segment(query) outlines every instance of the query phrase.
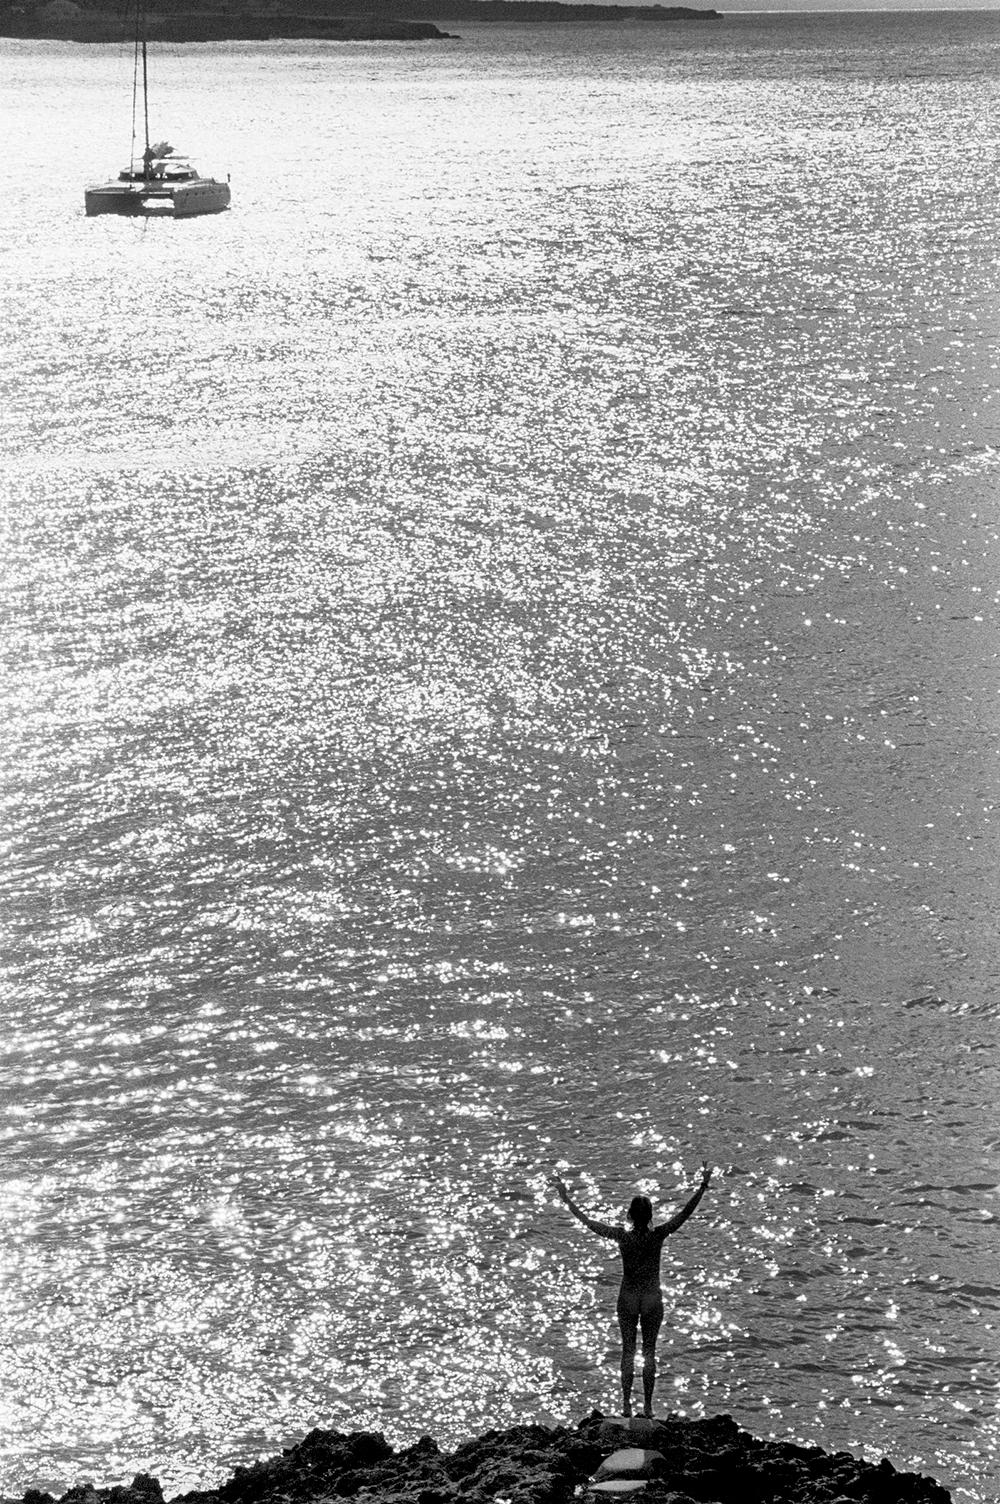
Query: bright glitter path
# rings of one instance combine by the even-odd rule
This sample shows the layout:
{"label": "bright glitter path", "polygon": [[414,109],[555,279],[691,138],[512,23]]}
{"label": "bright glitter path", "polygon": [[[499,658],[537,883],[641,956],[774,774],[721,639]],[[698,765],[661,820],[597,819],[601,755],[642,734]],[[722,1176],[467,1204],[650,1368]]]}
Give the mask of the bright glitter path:
{"label": "bright glitter path", "polygon": [[170,118],[234,174],[234,212],[184,225],[83,219],[81,184],[107,168],[125,60],[115,50],[5,43],[6,200],[19,233],[4,244],[3,441],[3,1029],[0,1035],[0,1483],[3,1493],[152,1471],[173,1494],[326,1425],[451,1443],[512,1420],[565,1420],[617,1402],[616,1266],[545,1192],[557,1165],[588,1209],[613,1218],[636,1189],[677,1207],[704,1157],[721,1169],[666,1278],[662,1403],[936,1475],[966,1504],[988,1504],[997,1467],[997,593],[999,16],[728,20],[708,29],[483,29],[448,47],[281,45],[167,49],[157,65]]}

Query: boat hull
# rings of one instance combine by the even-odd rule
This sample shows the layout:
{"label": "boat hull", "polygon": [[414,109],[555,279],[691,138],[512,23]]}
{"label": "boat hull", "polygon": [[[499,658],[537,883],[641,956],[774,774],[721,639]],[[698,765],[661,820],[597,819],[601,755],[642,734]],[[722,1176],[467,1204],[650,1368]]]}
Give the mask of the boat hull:
{"label": "boat hull", "polygon": [[231,196],[229,184],[213,179],[196,178],[190,181],[175,183],[112,182],[85,189],[85,211],[87,216],[110,214],[129,216],[160,216],[176,218],[190,217],[221,212],[229,207]]}

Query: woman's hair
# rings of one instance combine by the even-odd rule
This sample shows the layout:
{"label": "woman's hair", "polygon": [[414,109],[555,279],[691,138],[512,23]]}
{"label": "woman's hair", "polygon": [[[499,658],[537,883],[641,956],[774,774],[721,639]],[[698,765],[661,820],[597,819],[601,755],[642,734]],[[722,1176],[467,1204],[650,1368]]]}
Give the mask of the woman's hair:
{"label": "woman's hair", "polygon": [[652,1220],[653,1211],[652,1204],[649,1198],[643,1195],[636,1195],[629,1204],[627,1216],[635,1228],[646,1228]]}

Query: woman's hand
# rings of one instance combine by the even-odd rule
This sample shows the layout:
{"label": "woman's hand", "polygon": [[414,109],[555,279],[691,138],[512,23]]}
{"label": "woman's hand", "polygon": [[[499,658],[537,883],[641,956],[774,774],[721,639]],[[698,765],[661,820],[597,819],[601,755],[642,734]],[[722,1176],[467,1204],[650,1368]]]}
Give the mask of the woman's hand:
{"label": "woman's hand", "polygon": [[563,1201],[567,1201],[569,1197],[567,1189],[561,1178],[557,1175],[552,1175],[549,1180],[549,1183],[556,1191]]}
{"label": "woman's hand", "polygon": [[713,1173],[713,1167],[707,1161],[703,1161],[702,1166],[702,1187],[707,1187]]}

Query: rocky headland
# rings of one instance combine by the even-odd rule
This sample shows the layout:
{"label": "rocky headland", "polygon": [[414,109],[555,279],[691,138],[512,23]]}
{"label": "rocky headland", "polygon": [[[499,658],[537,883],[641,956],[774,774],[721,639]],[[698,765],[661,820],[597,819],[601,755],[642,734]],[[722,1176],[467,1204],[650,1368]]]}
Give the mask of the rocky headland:
{"label": "rocky headland", "polygon": [[[151,42],[187,43],[315,39],[327,41],[442,41],[455,39],[431,21],[353,11],[313,10],[303,14],[264,2],[259,9],[230,7],[150,10],[146,16],[146,38]],[[0,36],[30,40],[50,40],[83,43],[131,43],[135,28],[134,13],[127,6],[117,11],[71,0],[45,0],[39,5],[17,3],[5,8],[0,0]]]}
{"label": "rocky headland", "polygon": [[[455,40],[454,34],[441,29],[438,22],[619,24],[639,21],[650,24],[719,19],[719,12],[684,6],[631,6],[535,0],[385,0],[277,0],[173,0],[153,0],[145,15],[148,39],[175,42],[299,40]],[[101,8],[108,0],[0,0],[0,35],[25,39],[112,42],[130,40],[134,27],[134,9],[128,6]]]}
{"label": "rocky headland", "polygon": [[[849,1454],[754,1438],[726,1415],[703,1420],[623,1421],[594,1412],[574,1427],[519,1426],[489,1432],[447,1453],[428,1436],[397,1452],[378,1432],[343,1433],[317,1429],[281,1454],[239,1469],[216,1489],[181,1494],[174,1504],[335,1504],[350,1498],[360,1504],[572,1504],[600,1504],[610,1495],[639,1495],[636,1504],[950,1504],[950,1492],[927,1476],[897,1471],[887,1459],[874,1466]],[[163,1494],[157,1479],[141,1473],[129,1485],[96,1490],[91,1483],[79,1483],[63,1495],[59,1504],[162,1504]],[[28,1490],[23,1504],[55,1504],[51,1494]]]}

